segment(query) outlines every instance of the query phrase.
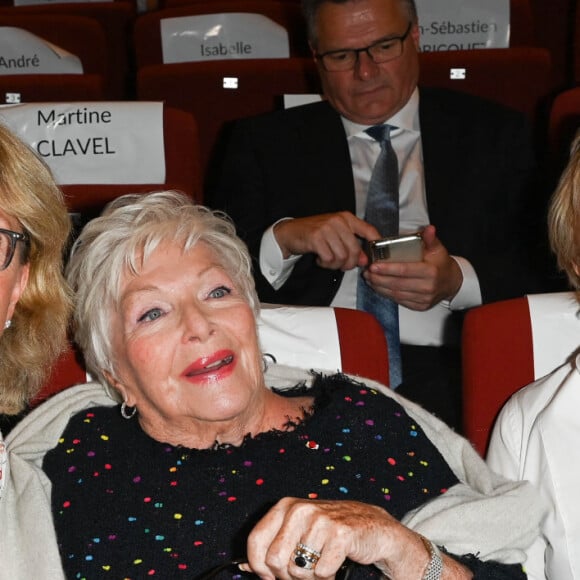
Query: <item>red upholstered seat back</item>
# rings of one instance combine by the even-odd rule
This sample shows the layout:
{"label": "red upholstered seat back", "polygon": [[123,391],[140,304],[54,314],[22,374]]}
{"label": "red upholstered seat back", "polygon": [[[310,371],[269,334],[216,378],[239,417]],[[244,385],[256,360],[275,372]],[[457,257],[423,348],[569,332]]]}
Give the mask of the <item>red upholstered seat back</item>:
{"label": "red upholstered seat back", "polygon": [[24,30],[71,53],[80,59],[84,73],[101,75],[104,79],[107,73],[108,65],[107,57],[109,49],[104,31],[98,22],[85,16],[62,14],[49,15],[15,11],[0,11],[0,27],[12,27]]}
{"label": "red upholstered seat back", "polygon": [[191,112],[198,123],[201,147],[201,161],[204,174],[211,173],[210,160],[214,156],[216,144],[225,142],[221,139],[230,122],[240,118],[274,110],[282,107],[282,95],[289,94],[320,93],[319,82],[315,66],[310,58],[289,58],[281,59],[232,60],[178,63],[139,68],[137,81],[138,97],[143,100],[162,100],[169,106]]}
{"label": "red upholstered seat back", "polygon": [[[107,45],[106,57],[107,63],[107,73],[104,85],[105,99],[125,99],[133,93],[133,82],[131,76],[131,32],[136,12],[135,5],[131,2],[124,0],[110,2],[100,1],[49,3],[19,6],[0,6],[0,14],[13,15],[44,15],[50,18],[58,18],[62,15],[74,15],[83,16],[91,19],[99,24],[105,36]],[[94,50],[96,59],[104,54],[101,46],[93,46],[86,40],[86,50]],[[67,96],[63,93],[60,100],[66,100]],[[82,43],[82,38],[81,34],[76,35]]]}
{"label": "red upholstered seat back", "polygon": [[491,429],[496,416],[504,403],[516,390],[534,381],[534,365],[531,322],[527,297],[522,297],[489,304],[472,309],[466,314],[463,326],[462,348],[463,366],[463,428],[465,436],[471,441],[478,452],[483,456],[487,448]]}
{"label": "red upholstered seat back", "polygon": [[117,184],[71,184],[62,186],[69,210],[80,213],[83,221],[95,216],[101,211],[104,205],[113,199],[127,193],[143,193],[155,190],[168,189],[177,189],[186,193],[198,202],[202,201],[201,177],[198,134],[197,125],[190,113],[164,106],[163,119],[163,125],[166,168],[166,177],[164,183],[144,184],[121,183]]}
{"label": "red upholstered seat back", "polygon": [[69,102],[86,101],[102,101],[105,93],[103,76],[96,74],[84,74],[80,75],[62,74],[49,74],[43,75],[31,74],[29,75],[0,75],[0,104],[19,102],[25,103],[40,102],[60,102],[65,98]]}
{"label": "red upholstered seat back", "polygon": [[387,343],[384,332],[380,324],[374,316],[363,311],[338,307],[334,308],[339,336],[340,347],[343,370],[348,373],[371,378],[381,383],[388,385],[389,381],[389,367]]}
{"label": "red upholstered seat back", "polygon": [[554,98],[550,110],[548,129],[548,134],[549,152],[551,156],[551,160],[559,176],[569,157],[570,147],[576,133],[580,128],[580,85],[561,92]]}
{"label": "red upholstered seat back", "polygon": [[[439,52],[420,52],[420,85],[442,87],[462,91],[493,100],[527,114],[532,119],[536,119],[545,101],[553,90],[550,55],[546,49],[533,47],[515,47],[507,49],[466,50]],[[465,70],[464,78],[460,78],[460,74],[452,71]]]}

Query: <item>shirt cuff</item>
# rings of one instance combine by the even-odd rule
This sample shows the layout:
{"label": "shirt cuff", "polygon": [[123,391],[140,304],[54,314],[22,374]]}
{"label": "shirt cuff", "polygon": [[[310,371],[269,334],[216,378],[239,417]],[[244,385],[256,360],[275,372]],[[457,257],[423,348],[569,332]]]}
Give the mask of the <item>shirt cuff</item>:
{"label": "shirt cuff", "polygon": [[451,256],[457,263],[463,275],[463,280],[460,289],[451,301],[442,301],[443,305],[447,306],[451,310],[462,310],[481,305],[482,301],[481,291],[477,275],[473,267],[469,261],[462,257],[455,256]]}
{"label": "shirt cuff", "polygon": [[276,224],[292,218],[282,218],[276,222],[265,231],[261,240],[259,259],[260,271],[265,278],[276,291],[288,280],[293,270],[294,264],[300,259],[301,255],[292,255],[288,258],[284,260],[282,252],[277,242],[273,231]]}

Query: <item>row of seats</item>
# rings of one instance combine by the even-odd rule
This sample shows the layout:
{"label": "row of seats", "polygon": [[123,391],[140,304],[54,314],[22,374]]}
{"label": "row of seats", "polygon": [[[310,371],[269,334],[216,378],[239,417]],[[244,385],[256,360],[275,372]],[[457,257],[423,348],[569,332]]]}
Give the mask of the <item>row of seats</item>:
{"label": "row of seats", "polygon": [[[462,343],[463,361],[463,432],[478,452],[485,456],[495,418],[507,399],[520,388],[543,376],[562,364],[576,351],[578,330],[577,303],[573,291],[526,296],[485,305],[470,310],[465,317]],[[327,307],[276,307],[263,312],[259,326],[265,351],[272,354],[280,363],[337,370],[373,379],[384,384],[388,381],[388,352],[383,331],[375,318],[364,311]],[[60,358],[34,404],[71,385],[84,382],[88,378],[81,355],[72,344]],[[317,343],[317,361],[308,360],[311,344],[304,344],[312,334],[302,330],[313,325],[323,325],[325,340]],[[284,337],[277,340],[275,336],[278,328],[284,328]],[[337,355],[334,359],[334,342],[338,343]],[[290,318],[294,328],[287,325]],[[296,363],[296,352],[301,355]]]}
{"label": "row of seats", "polygon": [[[137,95],[139,100],[161,100],[173,107],[191,112],[198,121],[202,147],[202,163],[206,187],[212,186],[214,171],[211,161],[219,158],[222,138],[231,120],[271,110],[281,106],[281,96],[285,94],[319,93],[320,89],[315,65],[310,58],[195,62],[144,66],[137,72]],[[456,89],[491,99],[524,112],[536,126],[539,141],[543,140],[553,87],[550,80],[551,71],[549,53],[543,48],[520,47],[516,48],[479,51],[430,52],[420,54],[421,68],[420,84]]]}
{"label": "row of seats", "polygon": [[[258,61],[236,61],[231,72],[238,81],[238,89],[225,88],[223,72],[216,62],[196,63],[184,63],[144,68],[139,78],[139,94],[142,100],[134,104],[160,100],[165,103],[163,125],[166,168],[166,177],[163,183],[139,184],[130,182],[118,185],[63,185],[70,209],[88,218],[98,213],[106,203],[116,196],[131,191],[144,191],[166,187],[183,190],[199,202],[203,202],[204,194],[212,185],[212,179],[218,169],[221,150],[231,122],[238,118],[283,106],[281,96],[289,93],[308,94],[317,92],[318,77],[310,59],[267,59]],[[580,125],[580,86],[561,92],[553,101],[549,110],[547,125],[542,137],[547,153],[545,157],[554,174],[558,174],[567,157],[569,145],[575,132]],[[509,71],[504,71],[505,83],[509,80],[518,84],[524,98],[511,104],[532,116],[534,112],[532,105],[542,95],[541,68],[535,69],[538,74],[519,80],[516,73],[526,70],[522,63],[510,77]],[[445,87],[446,69],[439,61],[444,53],[431,53],[423,56],[434,62],[425,78],[425,84]],[[477,67],[468,65],[465,81],[458,81],[460,89],[480,94],[482,89],[473,73]],[[537,49],[539,65],[543,63],[544,77],[550,73],[542,49]],[[513,96],[511,92],[504,97],[499,89],[492,94],[488,97],[506,101]],[[59,102],[59,86],[55,84],[53,98],[36,100],[41,101]],[[476,52],[468,52],[466,58],[476,58]],[[50,87],[43,84],[44,96]]]}
{"label": "row of seats", "polygon": [[[314,65],[310,58],[298,1],[292,0],[245,0],[243,10],[263,14],[287,28],[290,34],[291,58],[284,62],[277,59],[213,61],[163,64],[160,28],[162,20],[170,17],[200,14],[218,10],[225,12],[240,11],[240,0],[190,0],[186,3],[137,15],[134,2],[118,0],[112,2],[85,2],[66,4],[47,4],[0,8],[0,25],[21,27],[79,56],[83,64],[85,75],[0,75],[0,99],[9,102],[131,100],[161,100],[172,107],[191,112],[198,119],[201,143],[201,164],[206,182],[212,183],[212,161],[225,124],[235,118],[271,110],[280,105],[280,95],[287,93],[316,93],[320,91]],[[421,53],[421,83],[425,85],[451,87],[494,99],[525,112],[536,125],[539,144],[544,138],[551,99],[558,91],[558,57],[549,49],[536,46],[537,26],[534,0],[510,0],[512,48]],[[569,1],[568,14],[579,0]]]}
{"label": "row of seats", "polygon": [[[510,46],[539,46],[549,49],[553,63],[552,80],[558,91],[580,82],[580,13],[578,0],[510,0]],[[197,7],[197,9],[208,10],[208,0],[159,0],[158,5],[161,10],[188,7]],[[233,1],[233,6],[245,10],[246,0]],[[300,0],[279,0],[283,3],[298,6]],[[216,6],[215,2],[211,2],[212,10]],[[287,12],[292,13],[294,7],[290,7]],[[293,22],[293,18],[289,17],[290,26]]]}
{"label": "row of seats", "polygon": [[[138,60],[148,58],[146,46],[135,62],[134,97],[143,100],[163,100],[168,106],[164,107],[163,126],[167,174],[164,184],[89,185],[77,184],[63,186],[71,209],[91,218],[111,198],[129,191],[146,191],[163,187],[174,187],[190,193],[194,199],[203,202],[203,177],[211,173],[211,161],[222,142],[220,138],[232,119],[281,106],[280,96],[285,93],[317,93],[319,89],[315,67],[308,56],[299,56],[277,60],[241,61],[165,64]],[[549,111],[546,137],[552,153],[557,156],[565,149],[580,121],[580,86],[561,91],[552,99],[555,88],[553,63],[548,49],[523,45],[505,49],[421,54],[422,84],[434,86],[448,86],[497,100],[521,110],[535,120]],[[107,51],[106,41],[103,47],[105,66],[87,53],[84,75],[62,75],[67,78],[55,79],[53,98],[27,99],[61,101],[64,94],[71,100],[62,83],[73,76],[96,79],[93,88],[100,91],[94,100],[109,99],[116,94],[127,95],[124,88],[128,78],[120,75],[121,83],[115,86],[108,75],[111,70],[131,69],[130,56],[123,62],[115,62],[115,51]],[[343,351],[342,370],[386,381],[389,367],[370,368],[371,362],[386,361],[386,350],[378,357],[376,351],[378,336],[384,338],[379,327],[369,347],[370,332],[363,332]],[[53,390],[64,384],[57,374],[64,371],[67,384],[84,380],[84,369],[72,349],[64,358],[49,383]],[[85,30],[84,43],[75,42],[66,35],[59,38],[53,29],[52,43],[70,42],[70,51],[80,54],[92,43],[99,44],[103,37],[80,21],[89,19],[82,16],[73,26]],[[357,320],[365,314],[357,311],[345,311],[351,319],[346,328],[350,337],[354,328],[367,328],[366,322]],[[50,84],[45,77],[40,84],[35,75],[23,75],[33,91],[37,89],[49,94]],[[468,412],[477,413],[483,406],[467,404]],[[485,390],[479,387],[472,391],[477,397]],[[466,388],[475,383],[465,380]],[[337,323],[341,316],[336,308]]]}
{"label": "row of seats", "polygon": [[[198,202],[203,203],[204,199],[203,166],[209,162],[211,152],[222,142],[217,137],[218,131],[227,127],[227,120],[236,114],[227,107],[229,94],[224,90],[224,95],[219,102],[219,110],[211,100],[211,95],[205,95],[205,104],[200,109],[199,115],[167,105],[163,106],[163,151],[165,166],[165,177],[163,181],[152,183],[139,183],[127,178],[121,183],[66,183],[61,186],[65,194],[69,209],[77,215],[78,222],[83,223],[100,213],[105,204],[117,196],[131,192],[144,192],[161,189],[177,189],[185,192]],[[546,141],[552,145],[550,149],[554,176],[558,175],[567,158],[569,145],[575,132],[580,126],[580,87],[562,92],[555,100],[551,110],[549,128]],[[210,115],[202,115],[207,110],[224,111],[226,116]],[[122,101],[113,101],[112,105],[119,103],[127,105]],[[138,137],[133,136],[131,140],[136,141]]]}
{"label": "row of seats", "polygon": [[[136,11],[135,3],[129,0],[119,0],[112,2],[82,2],[12,6],[0,5],[0,25],[21,27],[80,56],[87,73],[103,74],[103,97],[109,99],[130,99],[135,97],[137,70],[145,66],[162,64],[161,22],[171,18],[216,13],[246,12],[264,15],[285,28],[289,33],[290,56],[309,57],[309,52],[299,2],[292,0],[206,0],[167,0],[164,8],[140,14]],[[511,0],[510,47],[542,47],[549,51],[551,62],[550,80],[553,89],[558,90],[580,84],[580,0],[558,0],[554,2],[534,0]],[[89,17],[101,27],[104,39],[95,38],[94,30],[89,30],[86,23],[79,22],[71,31],[70,21],[60,22],[65,15]],[[555,22],[562,22],[562,27],[552,30]],[[542,12],[541,6],[549,7]]]}

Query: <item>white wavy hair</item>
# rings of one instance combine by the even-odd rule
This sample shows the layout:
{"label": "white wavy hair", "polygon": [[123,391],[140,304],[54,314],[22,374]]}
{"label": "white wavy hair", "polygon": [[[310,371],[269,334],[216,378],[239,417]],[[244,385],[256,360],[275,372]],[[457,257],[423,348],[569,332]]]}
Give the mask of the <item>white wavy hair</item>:
{"label": "white wavy hair", "polygon": [[107,206],[101,216],[87,223],[75,243],[66,270],[66,276],[75,293],[74,318],[74,336],[83,353],[88,370],[95,378],[106,384],[105,371],[115,377],[110,318],[119,304],[122,277],[125,272],[138,274],[143,264],[159,245],[165,242],[179,244],[186,252],[201,241],[211,248],[237,288],[258,316],[259,303],[255,289],[250,258],[246,245],[236,234],[234,225],[226,215],[195,203],[186,195],[176,191],[162,191],[146,194],[130,194],[119,197]]}

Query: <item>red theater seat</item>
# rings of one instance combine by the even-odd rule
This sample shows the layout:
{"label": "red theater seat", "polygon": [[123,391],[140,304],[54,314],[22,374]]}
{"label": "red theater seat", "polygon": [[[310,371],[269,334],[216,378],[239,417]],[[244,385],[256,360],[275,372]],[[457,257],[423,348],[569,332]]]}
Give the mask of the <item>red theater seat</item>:
{"label": "red theater seat", "polygon": [[106,79],[108,64],[108,47],[106,37],[100,24],[93,19],[83,16],[60,14],[51,15],[24,13],[17,10],[8,11],[0,11],[0,27],[13,27],[28,31],[38,37],[65,50],[78,57],[82,64],[84,74],[97,74]]}
{"label": "red theater seat", "polygon": [[81,356],[75,347],[69,345],[68,349],[62,354],[56,362],[44,386],[32,402],[33,407],[39,404],[50,396],[71,386],[87,382],[87,376],[85,367]]}
{"label": "red theater seat", "polygon": [[344,372],[365,377],[371,378],[385,385],[389,385],[389,368],[387,344],[384,332],[378,320],[372,315],[364,311],[338,307],[334,308],[339,336],[342,365]]}
{"label": "red theater seat", "polygon": [[101,75],[91,74],[75,75],[63,74],[34,75],[0,75],[0,103],[58,102],[64,99],[71,102],[82,101],[99,101],[104,99],[104,81]]}
{"label": "red theater seat", "polygon": [[165,106],[163,114],[163,123],[166,169],[166,177],[164,183],[140,184],[125,183],[115,184],[68,184],[62,186],[69,209],[73,212],[79,213],[82,222],[98,214],[106,203],[119,196],[128,193],[143,193],[155,190],[166,189],[175,189],[185,192],[198,202],[202,202],[202,193],[200,176],[199,146],[197,125],[191,114]]}
{"label": "red theater seat", "polygon": [[[515,391],[539,378],[563,363],[580,344],[580,322],[576,317],[578,304],[572,291],[559,293],[534,295],[487,304],[468,311],[464,319],[462,342],[463,372],[463,432],[481,455],[485,455],[494,421],[503,404]],[[549,341],[553,352],[548,355],[537,340]],[[552,329],[548,337],[542,334],[544,328]],[[543,360],[541,369],[538,361]],[[546,355],[551,359],[546,362]]]}
{"label": "red theater seat", "polygon": [[580,86],[562,92],[557,95],[552,103],[549,118],[548,135],[549,149],[552,161],[558,173],[562,170],[568,160],[570,147],[573,139],[577,131],[580,130]]}
{"label": "red theater seat", "polygon": [[[109,2],[76,2],[48,3],[13,7],[0,6],[0,14],[17,14],[26,15],[43,14],[57,19],[60,15],[78,15],[93,19],[100,24],[105,35],[108,47],[107,53],[107,75],[105,81],[105,99],[122,99],[132,96],[133,87],[132,68],[130,53],[132,28],[135,17],[135,5],[131,2],[124,0]],[[93,49],[98,57],[103,56],[100,47],[93,47],[87,42],[86,50]]]}
{"label": "red theater seat", "polygon": [[551,64],[549,52],[545,49],[534,47],[515,47],[504,49],[463,50],[440,52],[428,52],[420,53],[420,85],[444,87],[466,92],[496,101],[525,113],[533,120],[537,118],[553,88],[551,80]]}
{"label": "red theater seat", "polygon": [[536,40],[533,19],[532,9],[530,0],[510,0],[510,47],[519,46],[536,46]]}
{"label": "red theater seat", "polygon": [[572,84],[580,85],[580,0],[577,0],[576,4],[574,28],[572,44],[573,72]]}
{"label": "red theater seat", "polygon": [[556,90],[561,90],[570,86],[572,81],[572,69],[574,57],[574,46],[573,41],[575,12],[578,16],[578,0],[530,0],[533,14],[535,34],[537,45],[545,48],[550,52],[552,64],[552,83]]}
{"label": "red theater seat", "polygon": [[320,93],[319,82],[315,66],[311,59],[288,58],[284,59],[232,60],[182,63],[144,67],[138,70],[137,84],[139,100],[162,100],[169,106],[191,112],[198,122],[201,147],[202,169],[206,178],[212,171],[210,160],[222,142],[221,137],[231,121],[244,117],[274,110],[283,106],[282,95],[289,94]]}

